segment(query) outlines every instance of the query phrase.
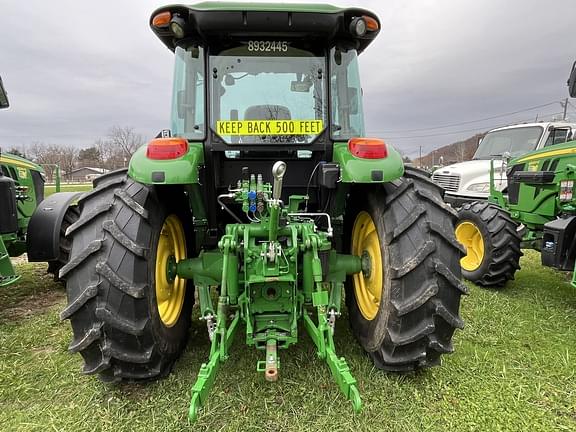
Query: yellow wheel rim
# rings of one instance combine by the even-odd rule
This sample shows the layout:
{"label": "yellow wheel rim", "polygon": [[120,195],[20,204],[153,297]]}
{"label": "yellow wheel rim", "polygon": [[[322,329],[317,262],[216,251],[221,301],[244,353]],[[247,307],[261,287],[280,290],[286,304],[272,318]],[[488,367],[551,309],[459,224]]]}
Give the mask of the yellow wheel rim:
{"label": "yellow wheel rim", "polygon": [[365,319],[370,321],[374,319],[378,312],[382,295],[383,279],[383,271],[381,249],[378,234],[374,223],[370,215],[363,211],[358,214],[354,223],[352,234],[352,254],[361,257],[363,261],[363,271],[353,275],[353,284],[356,300],[361,313]]}
{"label": "yellow wheel rim", "polygon": [[456,238],[466,249],[467,254],[460,261],[461,267],[467,271],[474,271],[478,269],[482,263],[485,255],[484,242],[482,235],[477,225],[469,221],[465,221],[458,224],[455,231]]}
{"label": "yellow wheel rim", "polygon": [[171,327],[175,325],[179,318],[184,303],[186,284],[186,280],[177,276],[169,277],[169,267],[171,263],[178,262],[186,257],[186,243],[184,229],[178,217],[174,215],[171,215],[166,218],[162,227],[158,243],[156,255],[155,276],[155,286],[157,305],[160,318],[163,323],[166,327]]}

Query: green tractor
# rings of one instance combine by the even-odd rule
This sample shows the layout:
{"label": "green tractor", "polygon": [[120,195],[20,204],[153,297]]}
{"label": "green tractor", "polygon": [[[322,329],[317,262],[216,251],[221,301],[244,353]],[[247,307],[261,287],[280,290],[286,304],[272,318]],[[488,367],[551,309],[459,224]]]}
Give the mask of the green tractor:
{"label": "green tractor", "polygon": [[[40,165],[19,156],[0,152],[0,287],[11,285],[19,279],[9,258],[27,254],[29,262],[48,262],[48,270],[56,279],[60,268],[68,261],[69,243],[63,235],[67,227],[76,220],[77,214],[74,202],[79,193],[57,193],[44,200],[44,191],[45,175],[44,170]],[[0,77],[0,109],[9,108],[9,100]],[[58,192],[60,180],[59,168],[56,166],[56,189]]]}
{"label": "green tractor", "polygon": [[[520,269],[519,261],[524,248],[540,250],[542,265],[565,271],[573,271],[576,258],[576,196],[573,192],[576,179],[576,140],[531,152],[509,162],[506,173],[508,181],[507,196],[494,188],[494,169],[492,165],[490,180],[491,188],[489,202],[476,202],[465,204],[459,211],[459,218],[456,228],[456,237],[466,247],[467,253],[461,260],[463,277],[479,285],[489,287],[503,287],[508,280],[513,279],[516,271]],[[575,62],[568,83],[570,96],[576,97],[576,66]],[[576,288],[576,276],[573,275],[572,284]]]}
{"label": "green tractor", "polygon": [[212,348],[193,385],[189,415],[192,420],[206,400],[221,364],[227,359],[236,333],[264,354],[256,366],[268,382],[279,379],[280,351],[298,342],[302,329],[310,335],[319,357],[325,360],[340,390],[358,412],[362,408],[358,386],[344,358],[338,356],[334,342],[335,325],[346,301],[352,332],[378,369],[408,371],[439,364],[441,354],[452,352],[452,333],[464,325],[459,315],[460,296],[467,291],[462,283],[459,262],[464,250],[454,237],[455,212],[443,202],[442,190],[417,169],[405,169],[399,152],[379,139],[365,138],[357,57],[377,36],[381,24],[374,14],[364,9],[314,5],[207,2],[189,6],[167,6],[154,11],[150,23],[153,32],[175,55],[171,128],[133,154],[128,169],[102,175],[94,183],[94,189],[78,199],[79,219],[68,227],[65,235],[71,246],[69,262],[59,271],[67,286],[68,303],[60,318],[70,320],[74,335],[69,350],[84,357],[83,371],[109,382],[144,380],[166,376],[188,341],[192,305],[196,302]]}

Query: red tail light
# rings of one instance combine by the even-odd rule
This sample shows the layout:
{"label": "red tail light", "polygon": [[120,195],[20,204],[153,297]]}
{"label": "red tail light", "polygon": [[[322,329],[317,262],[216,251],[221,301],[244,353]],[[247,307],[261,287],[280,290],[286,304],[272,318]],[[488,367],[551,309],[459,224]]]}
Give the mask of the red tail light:
{"label": "red tail light", "polygon": [[348,141],[348,146],[350,151],[355,157],[367,159],[382,159],[388,156],[387,146],[383,140],[374,138],[353,138]]}
{"label": "red tail light", "polygon": [[188,143],[186,139],[182,138],[156,138],[149,142],[146,151],[146,157],[155,160],[165,160],[178,158],[186,154],[188,150]]}

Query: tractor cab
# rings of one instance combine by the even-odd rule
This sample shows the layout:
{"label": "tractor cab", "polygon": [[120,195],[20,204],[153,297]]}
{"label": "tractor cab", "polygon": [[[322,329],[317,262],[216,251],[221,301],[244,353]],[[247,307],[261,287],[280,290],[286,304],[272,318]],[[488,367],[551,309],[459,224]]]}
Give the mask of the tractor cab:
{"label": "tractor cab", "polygon": [[304,8],[300,5],[253,4],[222,7],[219,3],[207,2],[188,7],[170,6],[155,11],[151,21],[152,29],[165,45],[175,52],[176,59],[171,127],[174,135],[197,141],[206,141],[212,151],[226,151],[226,158],[234,159],[243,154],[281,151],[301,159],[312,159],[311,152],[327,151],[328,141],[343,140],[363,135],[364,130],[357,56],[378,34],[380,25],[376,15],[361,9],[341,9],[326,5],[310,5]]}
{"label": "tractor cab", "polygon": [[[310,192],[309,208],[321,208],[326,204],[316,192],[316,182],[308,183],[311,174],[320,161],[333,161],[333,144],[365,135],[357,57],[378,34],[380,26],[378,19],[373,13],[359,8],[343,9],[327,5],[225,4],[206,2],[191,6],[168,6],[157,10],[151,17],[151,27],[164,44],[175,52],[175,63],[171,119],[171,135],[204,144],[204,184],[215,185],[216,190],[207,191],[208,208],[216,208],[215,196],[226,191],[242,177],[244,167],[249,166],[253,172],[264,173],[264,182],[272,181],[269,173],[271,162],[282,159],[290,166],[284,182],[284,197]],[[338,173],[324,177],[337,178]]]}

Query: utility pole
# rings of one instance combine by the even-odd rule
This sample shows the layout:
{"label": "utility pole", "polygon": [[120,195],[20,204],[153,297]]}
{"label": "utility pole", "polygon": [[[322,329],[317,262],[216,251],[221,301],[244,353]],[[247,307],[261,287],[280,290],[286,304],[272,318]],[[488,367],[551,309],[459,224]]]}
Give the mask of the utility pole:
{"label": "utility pole", "polygon": [[562,105],[562,102],[561,104],[563,107],[563,120],[566,120],[567,111],[568,99],[567,97]]}
{"label": "utility pole", "polygon": [[422,168],[422,146],[419,146],[419,168]]}

